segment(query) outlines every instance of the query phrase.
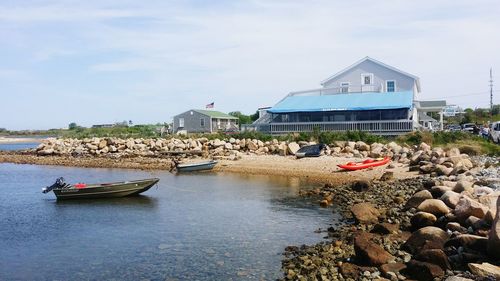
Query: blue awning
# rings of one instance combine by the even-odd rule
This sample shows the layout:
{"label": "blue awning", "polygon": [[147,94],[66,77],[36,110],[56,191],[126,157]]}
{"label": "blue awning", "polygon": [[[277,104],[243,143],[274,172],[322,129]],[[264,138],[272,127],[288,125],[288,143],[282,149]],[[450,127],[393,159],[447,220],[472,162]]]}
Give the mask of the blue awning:
{"label": "blue awning", "polygon": [[291,96],[287,97],[267,111],[273,113],[309,112],[330,111],[342,111],[365,110],[395,109],[412,108],[413,104],[413,92],[409,91],[403,92],[379,93],[352,93],[316,96]]}

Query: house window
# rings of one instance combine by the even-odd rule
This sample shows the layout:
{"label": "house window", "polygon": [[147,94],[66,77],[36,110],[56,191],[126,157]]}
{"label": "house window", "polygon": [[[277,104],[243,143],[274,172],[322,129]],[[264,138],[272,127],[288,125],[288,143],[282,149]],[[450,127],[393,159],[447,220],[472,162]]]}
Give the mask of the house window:
{"label": "house window", "polygon": [[202,118],[200,120],[200,126],[203,127],[205,126],[205,120],[206,119]]}
{"label": "house window", "polygon": [[386,92],[395,92],[396,86],[396,82],[392,80],[388,80],[387,82],[386,80]]}
{"label": "house window", "polygon": [[373,80],[373,75],[374,77],[373,73],[364,73],[366,74],[361,74],[361,84],[364,85],[372,85],[374,81]]}
{"label": "house window", "polygon": [[184,118],[179,118],[179,127],[184,127]]}
{"label": "house window", "polygon": [[341,82],[340,85],[340,92],[343,93],[348,93],[349,91],[349,87],[350,83],[348,82]]}

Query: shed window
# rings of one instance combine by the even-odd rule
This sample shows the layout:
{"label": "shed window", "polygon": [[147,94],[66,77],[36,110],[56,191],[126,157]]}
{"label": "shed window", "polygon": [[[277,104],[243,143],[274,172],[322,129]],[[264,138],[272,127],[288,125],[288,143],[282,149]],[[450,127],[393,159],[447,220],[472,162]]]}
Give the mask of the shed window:
{"label": "shed window", "polygon": [[179,127],[184,127],[184,118],[179,118]]}
{"label": "shed window", "polygon": [[205,120],[206,119],[202,118],[200,120],[200,126],[203,127],[205,126]]}

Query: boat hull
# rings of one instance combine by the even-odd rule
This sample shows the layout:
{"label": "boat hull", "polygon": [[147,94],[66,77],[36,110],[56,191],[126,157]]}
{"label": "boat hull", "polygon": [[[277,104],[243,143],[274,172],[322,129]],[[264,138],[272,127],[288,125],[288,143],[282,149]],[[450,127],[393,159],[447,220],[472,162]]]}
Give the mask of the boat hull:
{"label": "boat hull", "polygon": [[364,169],[374,167],[381,166],[386,164],[390,161],[390,157],[385,157],[384,159],[380,160],[371,160],[373,161],[366,160],[362,162],[350,163],[339,165],[337,166],[343,169],[351,171]]}
{"label": "boat hull", "polygon": [[211,170],[217,163],[217,161],[210,161],[206,162],[197,163],[189,164],[178,164],[176,167],[177,171],[180,172],[190,172],[194,171]]}
{"label": "boat hull", "polygon": [[76,188],[74,187],[58,189],[54,189],[53,191],[58,200],[75,199],[84,199],[107,198],[113,198],[137,195],[148,190],[160,180],[155,178],[153,179],[143,180],[108,184],[90,185],[84,188]]}

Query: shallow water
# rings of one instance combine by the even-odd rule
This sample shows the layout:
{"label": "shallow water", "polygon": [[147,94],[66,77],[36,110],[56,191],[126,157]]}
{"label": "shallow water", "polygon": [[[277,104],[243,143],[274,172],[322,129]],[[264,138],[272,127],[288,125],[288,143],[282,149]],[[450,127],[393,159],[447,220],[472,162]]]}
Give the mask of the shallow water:
{"label": "shallow water", "polygon": [[[308,186],[295,178],[256,176],[219,175],[211,173],[183,175],[173,175],[162,171],[153,172],[119,169],[93,169],[29,165],[0,164],[0,280],[138,280],[142,279],[159,280],[243,280],[274,279],[280,277],[281,254],[287,245],[313,244],[321,240],[324,234],[313,233],[317,228],[324,228],[333,222],[331,210],[317,208],[315,204],[296,197],[299,188]],[[106,182],[155,177],[161,178],[157,188],[152,188],[142,196],[129,198],[71,201],[56,201],[53,194],[41,194],[41,188],[52,184],[58,176],[64,176],[67,182]]]}
{"label": "shallow water", "polygon": [[39,144],[39,142],[34,142],[32,143],[0,143],[0,151],[8,151],[23,150],[27,149],[36,148]]}

